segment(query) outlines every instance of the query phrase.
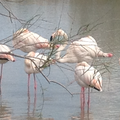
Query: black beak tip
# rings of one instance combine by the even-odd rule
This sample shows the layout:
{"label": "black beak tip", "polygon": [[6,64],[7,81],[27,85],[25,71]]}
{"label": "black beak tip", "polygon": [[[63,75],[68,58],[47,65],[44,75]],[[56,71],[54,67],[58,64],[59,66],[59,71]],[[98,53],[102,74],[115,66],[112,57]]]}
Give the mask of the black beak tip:
{"label": "black beak tip", "polygon": [[52,41],[52,35],[50,38],[50,41]]}
{"label": "black beak tip", "polygon": [[94,89],[97,89],[95,90],[100,91],[98,88],[94,87]]}

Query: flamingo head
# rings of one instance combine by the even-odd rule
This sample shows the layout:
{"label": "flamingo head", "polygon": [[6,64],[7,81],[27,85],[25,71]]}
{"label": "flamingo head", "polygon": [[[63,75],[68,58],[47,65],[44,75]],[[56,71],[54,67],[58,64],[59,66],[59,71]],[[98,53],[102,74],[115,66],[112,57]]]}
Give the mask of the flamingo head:
{"label": "flamingo head", "polygon": [[14,34],[19,35],[22,33],[26,33],[29,32],[27,28],[22,28],[20,29]]}
{"label": "flamingo head", "polygon": [[97,90],[101,92],[102,92],[102,83],[99,83],[101,82],[96,79],[93,79],[91,82],[91,86],[89,87],[92,87]]}
{"label": "flamingo head", "polygon": [[61,29],[59,29],[53,33],[50,38],[50,42],[54,43],[55,44],[64,44],[67,40],[68,42],[68,37],[66,33]]}
{"label": "flamingo head", "polygon": [[59,45],[55,45],[55,48],[59,48],[61,46]]}

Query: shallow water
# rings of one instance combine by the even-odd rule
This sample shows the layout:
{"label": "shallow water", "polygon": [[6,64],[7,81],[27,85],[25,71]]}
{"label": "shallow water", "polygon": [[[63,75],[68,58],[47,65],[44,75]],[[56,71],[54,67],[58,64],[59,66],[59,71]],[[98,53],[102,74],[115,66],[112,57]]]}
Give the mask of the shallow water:
{"label": "shallow water", "polygon": [[[28,89],[27,84],[27,75],[24,71],[24,59],[16,57],[16,63],[9,62],[4,65],[2,81],[1,89],[0,102],[0,120],[61,120],[120,120],[120,98],[119,94],[120,88],[120,67],[118,61],[119,57],[120,43],[120,18],[119,14],[120,8],[120,0],[102,0],[98,1],[92,0],[87,1],[83,0],[30,0],[6,0],[8,1],[2,0],[0,7],[0,13],[1,13],[7,16],[0,15],[0,36],[1,42],[4,43],[5,41],[12,40],[12,34],[16,31],[22,27],[28,27],[31,31],[35,32],[48,39],[50,38],[50,36],[56,29],[61,28],[66,31],[69,37],[75,35],[80,27],[83,25],[80,37],[89,35],[93,36],[96,40],[98,44],[104,51],[113,53],[115,55],[109,59],[102,59],[98,62],[102,63],[109,62],[110,67],[109,68],[110,73],[103,74],[103,92],[98,92],[94,90],[91,91],[91,97],[89,110],[87,104],[87,89],[86,92],[86,99],[84,108],[81,108],[80,97],[80,88],[75,82],[67,87],[69,91],[76,94],[72,96],[62,87],[57,84],[53,83],[49,84],[46,80],[41,74],[37,74],[37,89],[38,90],[34,91],[33,77],[31,74],[30,89]],[[51,80],[54,80],[61,83],[66,86],[72,81],[74,80],[74,72],[70,70],[63,69],[59,63],[60,67],[55,64],[48,68],[43,71],[46,76]],[[62,63],[62,67],[74,69],[75,65],[69,64],[70,67]],[[13,50],[14,53],[20,55],[26,55],[19,50]],[[7,45],[12,46],[11,42],[7,43]],[[29,21],[29,25],[25,24]],[[9,14],[10,11],[14,14]],[[18,19],[13,19],[16,17]]]}

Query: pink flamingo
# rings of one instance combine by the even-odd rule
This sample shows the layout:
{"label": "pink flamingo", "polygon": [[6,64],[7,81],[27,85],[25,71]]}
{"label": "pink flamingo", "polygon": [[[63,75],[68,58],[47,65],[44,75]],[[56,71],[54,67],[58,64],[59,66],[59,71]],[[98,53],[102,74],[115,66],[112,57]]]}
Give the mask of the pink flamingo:
{"label": "pink flamingo", "polygon": [[85,37],[80,39],[76,41],[74,41],[71,43],[67,49],[66,53],[63,57],[59,56],[61,55],[61,51],[63,51],[68,44],[68,37],[67,35],[63,30],[59,29],[59,30],[52,34],[51,38],[49,39],[52,41],[58,40],[59,41],[59,39],[62,39],[63,42],[59,42],[61,43],[60,47],[57,49],[56,56],[56,60],[61,63],[78,63],[84,61],[85,61],[91,64],[92,60],[98,57],[111,57],[113,56],[112,53],[105,53],[98,47],[97,43],[93,37],[91,36]]}
{"label": "pink flamingo", "polygon": [[[13,35],[13,42],[14,48],[19,49],[24,52],[27,53],[32,52],[30,51],[34,51],[34,52],[38,50],[39,49],[47,49],[51,48],[50,44],[49,44],[48,40],[37,34],[33,32],[30,32],[28,29],[24,28],[23,30],[23,28],[19,30]],[[56,45],[55,47],[57,48],[60,46]]]}
{"label": "pink flamingo", "polygon": [[80,99],[84,99],[84,92],[84,88],[88,88],[88,104],[89,106],[90,96],[90,88],[93,88],[99,91],[102,91],[102,77],[100,73],[93,67],[89,65],[89,64],[85,62],[80,62],[82,63],[78,63],[75,69],[75,79],[77,83],[81,86],[81,96],[83,96],[83,98]]}
{"label": "pink flamingo", "polygon": [[4,45],[0,45],[0,59],[1,69],[0,82],[1,84],[2,74],[3,64],[4,64],[9,61],[15,62],[15,60],[13,56],[8,53],[11,53],[11,51],[8,46]]}
{"label": "pink flamingo", "polygon": [[[52,63],[52,61],[49,57],[49,60],[48,57],[42,54],[38,53],[36,53],[32,51],[31,53],[30,51],[26,57],[25,62],[24,60],[25,66],[25,71],[28,75],[28,86],[29,88],[30,80],[30,74],[34,73],[33,74],[34,78],[34,87],[36,90],[37,85],[36,82],[35,73],[39,73],[40,72],[46,67],[50,65],[50,63]],[[51,62],[49,61],[51,60]]]}

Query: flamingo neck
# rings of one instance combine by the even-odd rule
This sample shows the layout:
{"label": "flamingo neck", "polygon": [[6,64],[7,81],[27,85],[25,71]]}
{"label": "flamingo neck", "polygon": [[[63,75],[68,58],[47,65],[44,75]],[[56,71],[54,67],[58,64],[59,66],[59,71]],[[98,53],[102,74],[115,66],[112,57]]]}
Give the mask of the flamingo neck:
{"label": "flamingo neck", "polygon": [[2,58],[10,61],[15,62],[15,60],[13,56],[8,54],[0,54],[0,58],[2,59]]}
{"label": "flamingo neck", "polygon": [[31,60],[27,59],[25,59],[25,64],[29,69],[31,66]]}
{"label": "flamingo neck", "polygon": [[28,58],[29,56],[29,60],[27,57],[25,60],[25,64],[29,69],[31,67],[32,61],[31,62],[32,56],[33,58],[36,54],[32,51],[28,53],[27,56]]}
{"label": "flamingo neck", "polygon": [[105,53],[101,51],[99,52],[98,53],[98,57],[112,57],[114,55],[111,53]]}

